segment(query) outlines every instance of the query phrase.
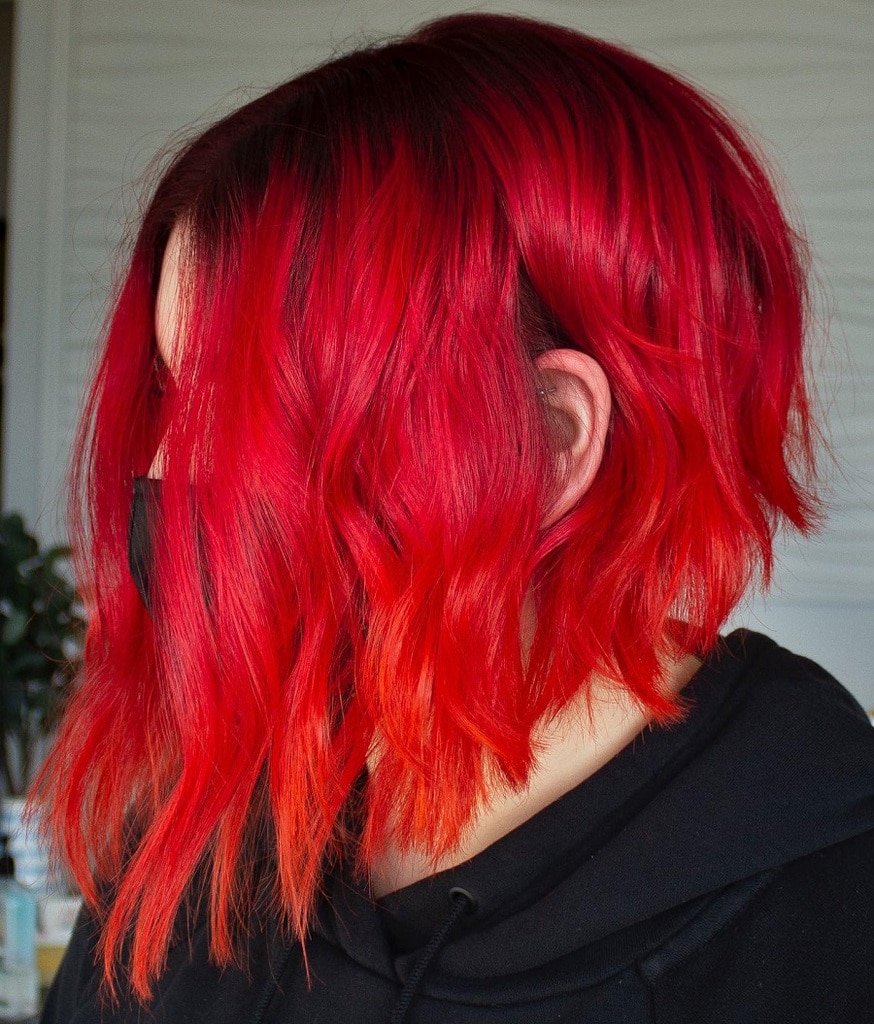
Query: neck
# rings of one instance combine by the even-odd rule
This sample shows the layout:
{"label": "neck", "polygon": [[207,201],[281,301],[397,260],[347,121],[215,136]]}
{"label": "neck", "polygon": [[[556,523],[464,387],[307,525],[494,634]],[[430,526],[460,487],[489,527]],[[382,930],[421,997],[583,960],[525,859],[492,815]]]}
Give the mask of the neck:
{"label": "neck", "polygon": [[[372,895],[376,898],[470,859],[596,772],[638,736],[651,720],[651,716],[626,690],[599,677],[594,677],[589,688],[591,715],[587,711],[585,694],[565,707],[560,714],[535,726],[532,739],[538,752],[535,765],[523,790],[516,792],[496,791],[477,810],[461,844],[447,857],[434,861],[421,851],[401,851],[389,840],[383,855],[371,870]],[[667,692],[679,693],[701,666],[701,661],[692,654],[680,660],[666,664],[665,685]]]}

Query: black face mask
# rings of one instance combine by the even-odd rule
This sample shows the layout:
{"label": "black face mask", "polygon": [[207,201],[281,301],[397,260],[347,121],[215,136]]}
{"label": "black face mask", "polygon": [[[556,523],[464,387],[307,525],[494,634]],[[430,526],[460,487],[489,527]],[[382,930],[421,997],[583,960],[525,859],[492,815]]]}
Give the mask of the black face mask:
{"label": "black face mask", "polygon": [[158,501],[162,482],[160,478],[154,478],[147,476],[134,477],[133,486],[133,497],[128,529],[128,561],[131,574],[146,608],[151,612],[150,589],[150,579],[153,556],[152,539],[157,518]]}

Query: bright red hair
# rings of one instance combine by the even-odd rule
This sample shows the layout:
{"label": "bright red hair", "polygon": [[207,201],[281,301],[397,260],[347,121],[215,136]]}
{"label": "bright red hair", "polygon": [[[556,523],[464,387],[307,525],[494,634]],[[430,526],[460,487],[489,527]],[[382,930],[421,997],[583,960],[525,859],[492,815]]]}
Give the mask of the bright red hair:
{"label": "bright red hair", "polygon": [[[620,680],[662,725],[683,715],[681,700],[659,689],[661,656],[706,651],[754,576],[770,577],[774,532],[782,520],[805,532],[814,526],[813,431],[801,354],[808,316],[807,246],[783,213],[764,162],[732,119],[688,83],[619,47],[565,28],[507,15],[461,14],[333,59],[262,96],[209,128],[172,159],[147,208],[111,316],[71,460],[70,531],[89,618],[83,673],[36,791],[52,842],[100,919],[108,986],[125,945],[132,988],[145,1000],[162,968],[181,901],[199,872],[208,880],[212,950],[219,963],[234,961],[251,902],[257,849],[276,850],[271,897],[291,931],[304,939],[326,865],[343,856],[364,872],[394,817],[399,843],[443,854],[456,846],[490,779],[521,786],[532,766],[531,727],[582,694],[594,671]],[[614,405],[605,458],[587,494],[554,525],[541,529],[544,508],[562,483],[533,357],[555,346],[589,353],[607,373]],[[174,224],[184,223],[185,342],[172,390],[156,389],[154,307],[163,251]],[[126,560],[133,475],[145,474],[163,437],[167,454],[150,615],[138,596]],[[538,628],[527,666],[520,659],[520,613],[528,585],[536,592]],[[370,744],[380,749],[376,769],[364,774]]]}

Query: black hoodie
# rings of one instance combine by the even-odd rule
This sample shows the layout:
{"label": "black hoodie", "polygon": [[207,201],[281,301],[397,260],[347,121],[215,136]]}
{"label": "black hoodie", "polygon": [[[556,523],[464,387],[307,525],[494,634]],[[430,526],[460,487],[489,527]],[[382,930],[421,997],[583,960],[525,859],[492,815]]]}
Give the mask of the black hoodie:
{"label": "black hoodie", "polygon": [[755,633],[739,630],[728,636],[682,692],[694,705],[685,721],[669,727],[648,727],[592,776],[465,863],[372,902],[362,887],[339,875],[332,876],[307,948],[312,986],[308,989],[299,945],[282,941],[270,916],[253,930],[249,974],[208,964],[208,924],[201,918],[188,940],[173,947],[155,999],[143,1011],[126,999],[115,1011],[100,1011],[91,955],[96,938],[92,921],[84,910],[47,1001],[43,1024],[156,1021],[178,1024],[548,1024],[813,1024],[874,1022],[874,729],[856,699],[821,668]]}

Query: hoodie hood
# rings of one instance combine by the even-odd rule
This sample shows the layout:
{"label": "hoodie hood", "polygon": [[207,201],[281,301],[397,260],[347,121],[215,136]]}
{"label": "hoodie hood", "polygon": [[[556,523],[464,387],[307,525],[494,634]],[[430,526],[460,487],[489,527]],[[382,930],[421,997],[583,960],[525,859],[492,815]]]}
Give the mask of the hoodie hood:
{"label": "hoodie hood", "polygon": [[451,891],[460,888],[471,900],[439,944],[439,971],[430,972],[421,990],[450,1000],[464,993],[466,980],[501,979],[502,992],[511,999],[514,979],[586,948],[593,977],[606,974],[662,941],[716,892],[738,883],[744,892],[783,864],[874,828],[874,732],[864,710],[845,688],[813,662],[788,652],[763,635],[738,629],[722,641],[682,692],[692,707],[684,721],[667,727],[649,726],[592,776],[470,860],[371,903],[363,886],[335,876],[318,931],[367,970],[395,978],[407,979],[452,910]]}

